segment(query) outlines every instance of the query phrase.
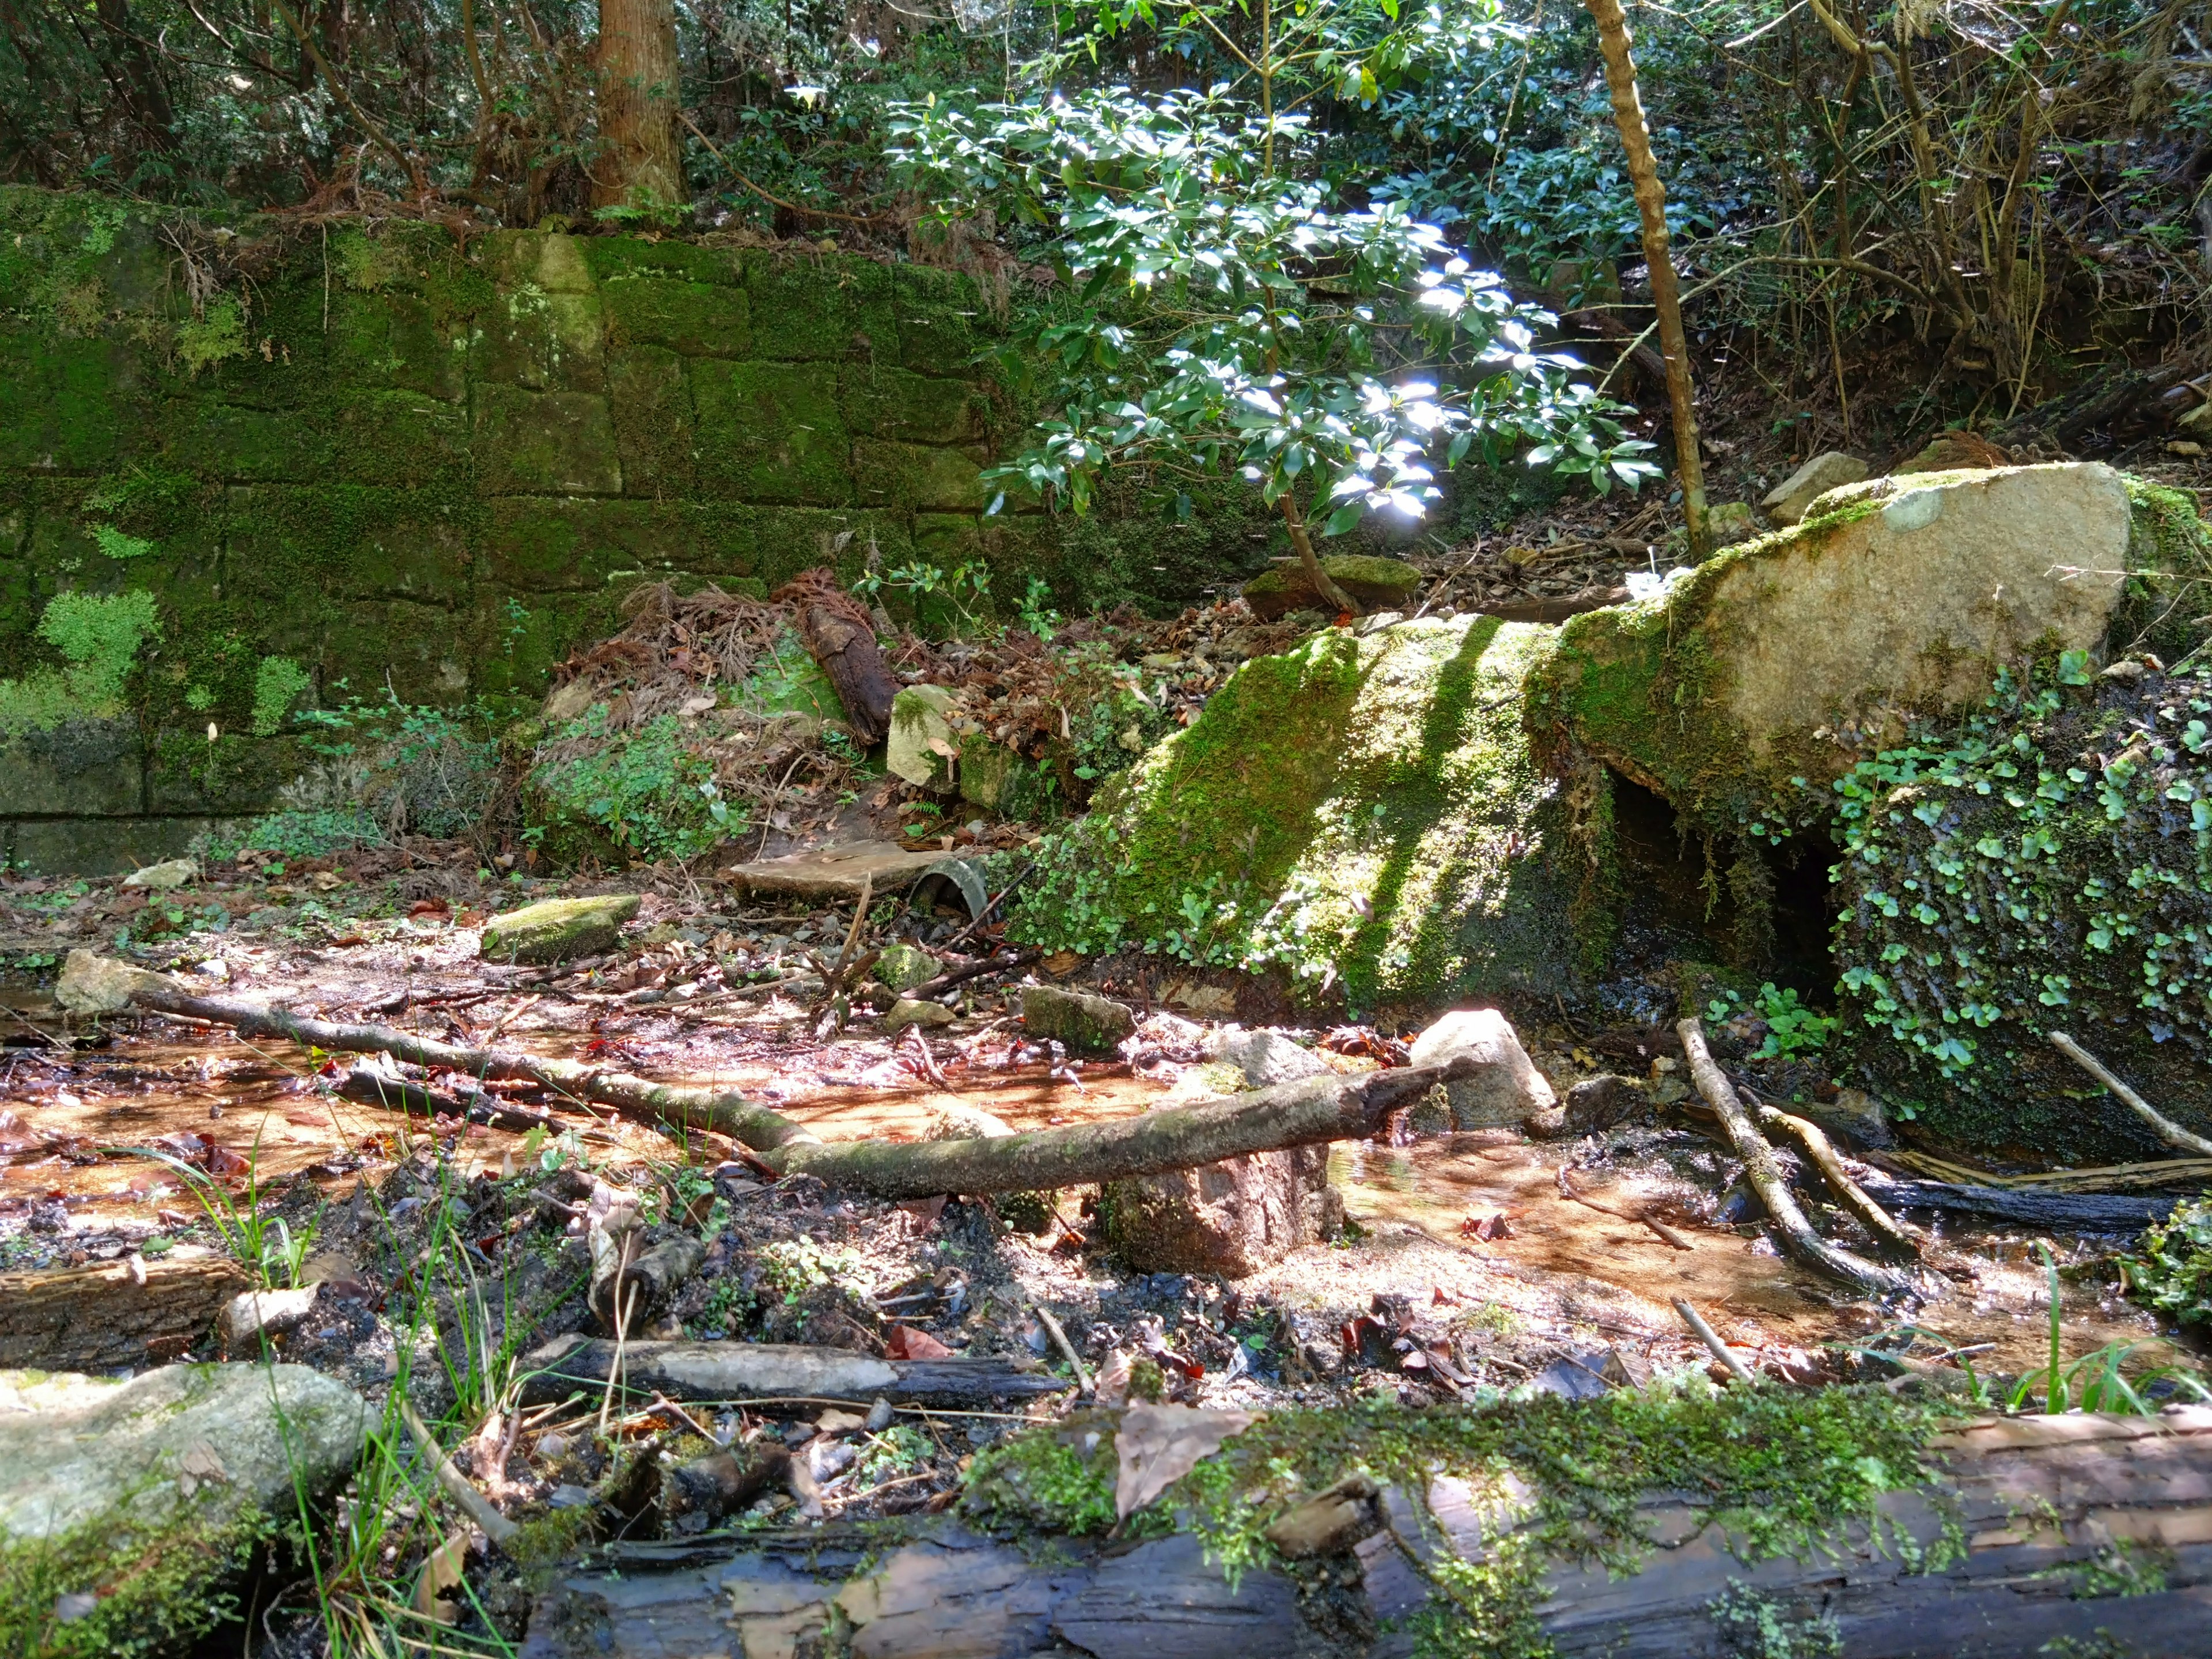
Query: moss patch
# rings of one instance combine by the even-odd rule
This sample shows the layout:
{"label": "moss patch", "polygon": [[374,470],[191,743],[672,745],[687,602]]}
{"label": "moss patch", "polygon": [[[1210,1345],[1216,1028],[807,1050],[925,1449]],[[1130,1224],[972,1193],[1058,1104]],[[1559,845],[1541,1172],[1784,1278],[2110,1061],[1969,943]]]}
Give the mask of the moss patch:
{"label": "moss patch", "polygon": [[[0,1545],[0,1652],[51,1659],[124,1659],[185,1653],[198,1638],[240,1612],[234,1588],[256,1549],[276,1535],[276,1527],[256,1510],[214,1527],[192,1519],[160,1528],[136,1528],[111,1516],[51,1539]],[[93,1595],[92,1608],[66,1623],[57,1617],[62,1597]],[[128,1505],[118,1505],[115,1515],[127,1517]]]}
{"label": "moss patch", "polygon": [[1522,683],[1551,649],[1552,629],[1471,618],[1401,624],[1363,639],[1332,630],[1285,654],[1244,663],[1190,727],[1160,744],[1099,796],[1088,819],[1045,844],[1012,933],[1028,942],[1093,953],[1129,945],[1193,963],[1286,968],[1310,995],[1339,988],[1359,1008],[1514,988],[1547,991],[1567,983],[1603,949],[1603,938],[1572,939],[1560,925],[1593,879],[1587,850],[1571,841],[1562,787],[1538,769],[1520,721]]}

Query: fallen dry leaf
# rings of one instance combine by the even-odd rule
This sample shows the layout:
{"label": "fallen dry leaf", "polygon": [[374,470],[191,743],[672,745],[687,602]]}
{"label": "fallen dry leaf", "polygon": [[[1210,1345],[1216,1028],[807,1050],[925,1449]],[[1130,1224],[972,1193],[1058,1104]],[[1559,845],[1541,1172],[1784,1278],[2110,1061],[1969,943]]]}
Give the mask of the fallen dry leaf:
{"label": "fallen dry leaf", "polygon": [[907,1326],[892,1326],[884,1339],[885,1357],[894,1360],[928,1360],[951,1358],[952,1350],[927,1333]]}
{"label": "fallen dry leaf", "polygon": [[457,1531],[426,1557],[414,1595],[414,1609],[423,1617],[441,1624],[453,1624],[457,1615],[453,1604],[445,1599],[447,1593],[461,1584],[468,1538],[466,1531]]}
{"label": "fallen dry leaf", "polygon": [[1100,1406],[1116,1410],[1126,1404],[1133,1372],[1132,1360],[1127,1352],[1116,1349],[1109,1354],[1098,1370],[1094,1385],[1095,1398]]}
{"label": "fallen dry leaf", "polygon": [[1203,1459],[1265,1413],[1211,1410],[1170,1405],[1137,1405],[1127,1408],[1117,1434],[1118,1475],[1115,1498],[1118,1516],[1124,1518],[1150,1502]]}

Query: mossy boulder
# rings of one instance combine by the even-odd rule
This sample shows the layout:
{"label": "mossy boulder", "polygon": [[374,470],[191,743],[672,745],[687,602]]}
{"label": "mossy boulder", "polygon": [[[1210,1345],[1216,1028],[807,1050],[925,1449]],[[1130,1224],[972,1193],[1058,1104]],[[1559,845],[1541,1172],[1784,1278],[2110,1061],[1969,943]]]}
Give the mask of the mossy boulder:
{"label": "mossy boulder", "polygon": [[1531,685],[1529,720],[1549,751],[1580,750],[1660,793],[1693,819],[1723,830],[1809,820],[1824,807],[1820,787],[1904,731],[1907,717],[1976,707],[2001,669],[2071,649],[2098,653],[2143,589],[2202,564],[2202,552],[2148,523],[2163,508],[2103,465],[2066,464],[1869,480],[1826,492],[1797,526],[1719,554],[1653,599],[1578,616],[1562,627],[1559,648]]}
{"label": "mossy boulder", "polygon": [[605,951],[617,943],[621,926],[636,915],[641,901],[636,893],[544,901],[495,917],[483,930],[479,953],[485,960],[537,963],[552,963]]}
{"label": "mossy boulder", "polygon": [[345,1385],[301,1366],[238,1364],[162,1367],[125,1382],[21,1371],[0,1373],[0,1652],[62,1656],[178,1654],[239,1610],[234,1589],[257,1547],[299,1520],[301,1502],[318,1502],[352,1472],[364,1443],[368,1414],[362,1399]]}
{"label": "mossy boulder", "polygon": [[1057,1041],[1074,1054],[1108,1054],[1134,1030],[1134,1017],[1127,1006],[1100,995],[1046,986],[1030,986],[1021,992],[1021,1014],[1024,1033],[1034,1041]]}
{"label": "mossy boulder", "polygon": [[[1352,598],[1368,609],[1401,608],[1419,589],[1425,578],[1418,568],[1404,561],[1380,555],[1344,555],[1326,556],[1318,561],[1323,572]],[[1294,611],[1322,609],[1325,604],[1296,562],[1284,562],[1247,582],[1240,591],[1246,603],[1264,620],[1274,620]]]}
{"label": "mossy boulder", "polygon": [[2172,1148],[2047,1041],[2064,1031],[2186,1129],[2212,1135],[2212,675],[2163,675],[2130,660],[2097,675],[2078,657],[2046,676],[2003,683],[1985,708],[1863,763],[1839,783],[1837,957],[1856,1063],[1869,1085],[1921,1133],[1981,1157],[2017,1154],[2084,1164],[2172,1156]]}
{"label": "mossy boulder", "polygon": [[1400,623],[1362,637],[1335,629],[1313,635],[1292,652],[1245,662],[1189,726],[1155,746],[1099,795],[1088,818],[1036,848],[1037,866],[1009,931],[1027,942],[1093,954],[1130,946],[1204,965],[1285,968],[1306,994],[1340,991],[1357,1006],[1428,1005],[1516,988],[1547,994],[1574,986],[1610,939],[1601,837],[1577,839],[1577,823],[1603,819],[1603,801],[1568,799],[1577,789],[1540,769],[1521,721],[1524,682],[1553,649],[1554,629],[1464,616]]}

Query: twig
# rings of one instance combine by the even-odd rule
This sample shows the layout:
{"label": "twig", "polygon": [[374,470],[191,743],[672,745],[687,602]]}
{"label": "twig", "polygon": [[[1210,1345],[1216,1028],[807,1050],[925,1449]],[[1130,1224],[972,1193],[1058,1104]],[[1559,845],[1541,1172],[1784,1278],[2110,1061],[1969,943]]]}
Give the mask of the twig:
{"label": "twig", "polygon": [[430,1463],[440,1486],[495,1544],[505,1544],[520,1530],[519,1525],[500,1513],[451,1461],[410,1403],[402,1398],[400,1408],[403,1421]]}
{"label": "twig", "polygon": [[1860,1221],[1873,1236],[1879,1248],[1899,1260],[1917,1260],[1921,1252],[1917,1243],[1850,1176],[1824,1133],[1817,1125],[1761,1102],[1759,1106],[1759,1122],[1787,1133],[1814,1165],[1843,1207]]}
{"label": "twig", "polygon": [[738,169],[686,113],[678,111],[678,118],[714,158],[740,184],[770,204],[800,215],[861,225],[899,223],[896,218],[882,216],[856,216],[823,210],[810,208],[777,198]]}
{"label": "twig", "polygon": [[1912,1292],[1919,1288],[1910,1276],[1861,1259],[1826,1242],[1814,1229],[1784,1179],[1774,1155],[1709,1050],[1700,1021],[1692,1016],[1677,1024],[1699,1091],[1718,1116],[1744,1166],[1745,1176],[1765,1206],[1783,1249],[1803,1266],[1826,1275],[1863,1295],[1889,1296]]}
{"label": "twig", "polygon": [[1087,1395],[1093,1392],[1092,1381],[1086,1367],[1077,1353],[1060,1323],[1040,1300],[1033,1304],[1034,1310],[1054,1341],[1073,1368],[1079,1393]]}
{"label": "twig", "polygon": [[1686,1299],[1677,1297],[1671,1300],[1674,1310],[1701,1342],[1728,1370],[1735,1380],[1747,1387],[1756,1386],[1756,1378]]}
{"label": "twig", "polygon": [[2165,1117],[2126,1084],[2065,1033],[2055,1031],[2047,1034],[2050,1043],[2087,1072],[2159,1133],[2171,1145],[2203,1155],[2212,1156],[2212,1140],[2197,1135]]}

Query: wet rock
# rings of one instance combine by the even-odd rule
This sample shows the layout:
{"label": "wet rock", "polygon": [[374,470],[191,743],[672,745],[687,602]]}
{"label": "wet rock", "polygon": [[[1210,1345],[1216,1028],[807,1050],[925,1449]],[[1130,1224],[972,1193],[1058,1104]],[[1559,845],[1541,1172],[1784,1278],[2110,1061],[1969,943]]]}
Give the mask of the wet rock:
{"label": "wet rock", "polygon": [[1529,1059],[1510,1022],[1497,1010],[1459,1010],[1445,1014],[1420,1034],[1410,1048],[1413,1066],[1438,1066],[1465,1055],[1478,1065],[1475,1075],[1450,1081],[1446,1086],[1454,1126],[1460,1130],[1519,1125],[1554,1110],[1559,1104],[1551,1085]]}
{"label": "wet rock", "polygon": [[1864,479],[1870,470],[1863,459],[1839,452],[1826,452],[1809,459],[1764,497],[1761,505],[1774,522],[1787,526],[1799,522],[1812,502],[1826,491]]}
{"label": "wet rock", "polygon": [[[87,1654],[185,1648],[234,1607],[231,1589],[267,1528],[296,1518],[301,1498],[318,1502],[351,1474],[362,1448],[368,1415],[362,1398],[341,1383],[301,1366],[226,1364],[162,1367],[125,1382],[33,1372],[0,1372],[0,1553],[8,1560],[9,1585],[39,1585],[46,1596],[74,1598],[68,1652]],[[14,1628],[22,1610],[10,1602],[3,1609]]]}
{"label": "wet rock", "polygon": [[296,1329],[313,1310],[320,1293],[320,1285],[311,1285],[301,1289],[246,1291],[232,1298],[224,1307],[217,1325],[226,1351],[243,1358],[257,1352],[261,1339],[283,1336]]}
{"label": "wet rock", "polygon": [[65,1011],[77,1015],[116,1012],[130,1006],[132,996],[141,989],[176,989],[174,981],[81,948],[68,952],[57,989],[56,1000]]}
{"label": "wet rock", "polygon": [[1238,1279],[1262,1270],[1298,1246],[1332,1235],[1343,1221],[1343,1196],[1328,1182],[1328,1148],[1318,1146],[1247,1155],[1189,1170],[1106,1183],[1100,1205],[1108,1243],[1136,1271],[1150,1273],[1204,1273]]}
{"label": "wet rock", "polygon": [[902,998],[896,1001],[882,1019],[881,1029],[885,1036],[896,1036],[910,1026],[933,1029],[951,1024],[957,1018],[953,1011],[934,1001]]}
{"label": "wet rock", "polygon": [[536,963],[553,963],[609,950],[617,943],[621,926],[636,915],[641,902],[638,894],[623,894],[540,902],[494,918],[483,930],[479,953],[484,960]]}
{"label": "wet rock", "polygon": [[1108,1054],[1134,1030],[1134,1016],[1126,1006],[1093,994],[1034,985],[1021,989],[1023,1029],[1032,1040],[1057,1040],[1074,1054]]}
{"label": "wet rock", "polygon": [[[1419,568],[1403,561],[1378,556],[1334,555],[1320,559],[1321,569],[1364,609],[1401,609],[1420,586],[1424,577]],[[1261,619],[1271,622],[1294,611],[1322,609],[1324,603],[1308,583],[1301,568],[1294,562],[1279,565],[1246,583],[1240,594]]]}
{"label": "wet rock", "polygon": [[1568,1134],[1577,1135],[1601,1132],[1637,1116],[1650,1108],[1650,1098],[1632,1079],[1607,1073],[1577,1083],[1568,1091],[1565,1105],[1564,1127]]}
{"label": "wet rock", "polygon": [[876,980],[894,993],[903,993],[937,976],[943,970],[940,963],[929,953],[909,945],[896,942],[884,948],[872,971]]}
{"label": "wet rock", "polygon": [[951,763],[957,752],[949,718],[953,702],[952,692],[938,686],[919,685],[902,688],[893,699],[890,730],[886,742],[885,767],[892,775],[918,787],[945,787],[951,781]]}
{"label": "wet rock", "polygon": [[1241,1069],[1246,1085],[1256,1089],[1329,1073],[1330,1067],[1315,1054],[1282,1034],[1267,1030],[1249,1031],[1230,1028],[1211,1035],[1202,1046],[1208,1060],[1233,1063]]}
{"label": "wet rock", "polygon": [[1838,1134],[1863,1147],[1881,1150],[1893,1145],[1883,1102],[1864,1091],[1849,1087],[1839,1090],[1833,1100],[1815,1100],[1791,1106],[1790,1109],[1808,1118],[1832,1134]]}

